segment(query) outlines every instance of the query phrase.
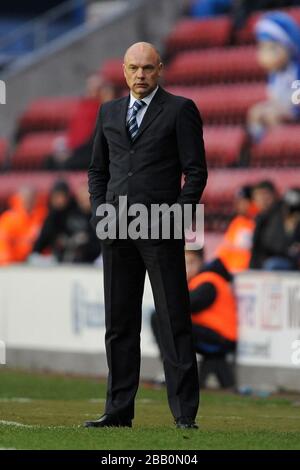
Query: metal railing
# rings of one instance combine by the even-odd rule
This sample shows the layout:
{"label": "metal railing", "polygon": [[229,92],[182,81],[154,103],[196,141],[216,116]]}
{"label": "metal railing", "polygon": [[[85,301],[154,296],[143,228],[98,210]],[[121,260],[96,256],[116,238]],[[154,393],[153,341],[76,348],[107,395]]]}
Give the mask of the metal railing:
{"label": "metal railing", "polygon": [[62,4],[49,10],[43,14],[8,33],[4,38],[0,40],[0,62],[10,62],[28,52],[33,52],[70,30],[84,23],[86,8],[93,0],[68,0]]}

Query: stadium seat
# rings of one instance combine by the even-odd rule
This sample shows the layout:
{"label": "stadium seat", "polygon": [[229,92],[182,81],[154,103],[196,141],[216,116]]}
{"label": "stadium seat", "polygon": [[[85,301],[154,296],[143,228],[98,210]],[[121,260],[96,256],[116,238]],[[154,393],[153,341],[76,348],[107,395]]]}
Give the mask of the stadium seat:
{"label": "stadium seat", "polygon": [[25,133],[37,131],[65,130],[68,126],[78,106],[79,98],[75,97],[47,97],[43,98],[40,98],[30,103],[26,110],[21,116],[18,123],[18,131],[19,135],[24,135]]}
{"label": "stadium seat", "polygon": [[34,133],[26,134],[21,140],[17,146],[12,158],[11,165],[13,169],[40,169],[45,158],[53,153],[53,145],[56,138],[65,135],[60,132],[40,132],[38,133]]}
{"label": "stadium seat", "polygon": [[234,208],[233,201],[238,189],[245,185],[253,185],[262,180],[271,180],[275,185],[281,194],[289,188],[293,186],[299,186],[299,172],[292,169],[285,168],[280,170],[273,168],[249,168],[245,169],[214,169],[209,172],[209,176],[208,183],[206,187],[201,201],[204,205],[205,211],[205,222],[206,230],[217,232],[221,232],[225,230],[234,212]]}
{"label": "stadium seat", "polygon": [[4,138],[0,138],[0,167],[2,167],[6,160],[7,153],[9,148],[9,144],[7,140]]}
{"label": "stadium seat", "polygon": [[100,70],[101,75],[109,82],[113,84],[116,88],[121,89],[125,88],[126,87],[126,83],[125,78],[123,72],[123,60],[121,59],[111,59],[106,61],[105,61]]}
{"label": "stadium seat", "polygon": [[[278,126],[268,132],[260,142],[252,147],[251,152],[251,166],[300,166],[300,125],[291,124],[287,125]],[[300,177],[299,179],[299,186],[300,184]]]}
{"label": "stadium seat", "polygon": [[52,172],[38,171],[33,173],[18,171],[12,171],[4,174],[0,174],[0,209],[2,210],[7,207],[9,198],[23,186],[27,186],[35,189],[42,195],[47,195],[52,186],[57,179],[64,179],[69,183],[72,191],[75,191],[79,186],[87,181],[87,172],[58,172],[60,173]]}
{"label": "stadium seat", "polygon": [[265,76],[265,72],[258,63],[256,56],[256,50],[255,46],[239,46],[241,47],[219,48],[214,48],[207,50],[184,52],[177,54],[166,68],[165,73],[165,81],[167,85],[185,85],[208,84],[224,82],[232,82],[262,80]]}
{"label": "stadium seat", "polygon": [[207,161],[209,167],[223,167],[235,165],[238,163],[239,158],[246,136],[244,129],[242,127],[224,126],[217,127],[211,126],[209,127],[204,127],[204,137]]}
{"label": "stadium seat", "polygon": [[[254,29],[255,25],[258,20],[265,12],[256,12],[251,14],[247,20],[244,26],[239,30],[237,30],[234,36],[234,41],[238,44],[248,44],[253,43],[255,39],[254,34]],[[293,17],[296,22],[300,24],[300,8],[291,7],[291,8],[280,9],[280,11],[287,13]]]}
{"label": "stadium seat", "polygon": [[264,83],[258,83],[250,84],[238,83],[240,84],[216,85],[197,87],[168,87],[169,92],[192,99],[200,110],[203,120],[205,124],[243,124],[245,121],[247,110],[253,105],[258,102],[266,99],[266,87]]}
{"label": "stadium seat", "polygon": [[173,54],[179,51],[187,49],[210,47],[221,47],[229,44],[232,26],[231,20],[229,16],[222,16],[214,18],[208,18],[200,20],[196,19],[184,19],[178,22],[166,40],[166,47],[168,54]]}

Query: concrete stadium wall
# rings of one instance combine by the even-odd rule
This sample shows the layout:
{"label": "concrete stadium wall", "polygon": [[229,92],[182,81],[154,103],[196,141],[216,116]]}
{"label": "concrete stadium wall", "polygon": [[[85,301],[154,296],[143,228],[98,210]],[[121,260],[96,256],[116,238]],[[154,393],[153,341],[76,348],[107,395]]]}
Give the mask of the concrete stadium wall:
{"label": "concrete stadium wall", "polygon": [[[98,267],[71,266],[37,267],[20,265],[0,269],[0,342],[6,345],[6,366],[70,373],[105,376],[107,372],[104,337],[105,327],[102,268]],[[238,303],[239,327],[239,345],[237,357],[237,377],[239,386],[268,392],[277,390],[300,391],[300,280],[299,275],[276,273],[249,272],[236,277],[235,286]],[[141,374],[142,379],[153,378],[163,371],[162,366],[158,360],[158,353],[150,327],[150,317],[153,307],[153,298],[148,278],[146,279],[143,303],[143,324],[141,338],[142,359]]]}
{"label": "concrete stadium wall", "polygon": [[92,23],[89,27],[83,27],[74,32],[69,33],[64,39],[58,40],[45,50],[31,58],[25,58],[22,64],[2,77],[6,83],[6,105],[0,105],[0,135],[8,137],[12,135],[19,115],[33,99],[42,96],[51,96],[81,94],[84,89],[85,77],[92,71],[100,67],[107,58],[122,57],[125,49],[131,44],[137,41],[149,41],[154,43],[158,48],[162,48],[164,39],[182,10],[185,0],[132,0],[125,9],[112,18],[101,21],[97,24]]}

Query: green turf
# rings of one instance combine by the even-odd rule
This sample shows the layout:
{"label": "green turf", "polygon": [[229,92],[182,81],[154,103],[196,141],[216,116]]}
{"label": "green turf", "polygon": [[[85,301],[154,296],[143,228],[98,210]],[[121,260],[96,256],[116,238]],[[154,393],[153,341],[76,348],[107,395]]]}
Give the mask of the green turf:
{"label": "green turf", "polygon": [[37,375],[0,368],[0,448],[35,449],[107,449],[111,450],[140,449],[154,450],[163,449],[199,450],[204,449],[300,449],[300,407],[298,398],[271,397],[263,398],[242,397],[227,393],[203,392],[197,421],[200,426],[198,430],[179,430],[175,428],[167,401],[165,388],[157,390],[141,385],[137,396],[135,418],[132,429],[84,429],[81,424],[87,419],[97,417],[103,413],[105,393],[105,383],[98,380],[55,376],[51,375]]}

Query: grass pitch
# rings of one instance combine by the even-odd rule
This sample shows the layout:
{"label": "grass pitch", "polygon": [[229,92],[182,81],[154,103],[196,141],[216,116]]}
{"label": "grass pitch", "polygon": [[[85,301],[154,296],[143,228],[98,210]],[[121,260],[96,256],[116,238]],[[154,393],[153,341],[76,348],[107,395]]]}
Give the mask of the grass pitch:
{"label": "grass pitch", "polygon": [[141,384],[137,397],[135,416],[132,429],[125,428],[86,429],[81,426],[86,419],[99,417],[103,413],[106,387],[104,382],[98,380],[28,373],[0,368],[0,449],[53,449],[156,450],[249,449],[300,449],[300,397],[294,396],[261,398],[243,397],[228,393],[216,392],[202,392],[198,418],[199,430],[180,430],[175,428],[167,401],[165,388],[153,389]]}

